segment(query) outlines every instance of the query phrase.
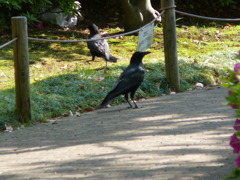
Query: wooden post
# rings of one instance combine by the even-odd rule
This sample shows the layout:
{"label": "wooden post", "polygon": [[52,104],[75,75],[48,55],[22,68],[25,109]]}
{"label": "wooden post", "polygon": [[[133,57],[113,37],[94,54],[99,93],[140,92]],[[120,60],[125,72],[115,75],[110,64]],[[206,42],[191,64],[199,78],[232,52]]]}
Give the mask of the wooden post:
{"label": "wooden post", "polygon": [[31,113],[30,92],[29,67],[29,63],[28,42],[28,38],[27,21],[26,17],[20,16],[16,16],[18,17],[12,17],[11,21],[12,25],[12,38],[13,38],[17,37],[18,39],[14,43],[14,58],[15,80],[16,102],[16,110],[17,120],[22,123],[26,123],[30,121],[31,119]]}
{"label": "wooden post", "polygon": [[[164,46],[165,57],[166,77],[170,86],[172,86],[176,92],[180,92],[180,80],[179,76],[178,59],[177,50],[176,31],[176,23],[175,10],[174,8],[166,10],[163,14],[162,20],[163,26]],[[161,8],[165,8],[175,6],[175,4],[174,0],[161,0]]]}

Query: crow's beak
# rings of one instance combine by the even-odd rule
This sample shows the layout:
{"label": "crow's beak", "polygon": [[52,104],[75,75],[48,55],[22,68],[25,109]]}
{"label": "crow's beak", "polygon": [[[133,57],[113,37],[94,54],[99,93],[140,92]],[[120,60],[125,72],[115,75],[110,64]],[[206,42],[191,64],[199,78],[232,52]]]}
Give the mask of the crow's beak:
{"label": "crow's beak", "polygon": [[146,55],[152,52],[147,51],[145,52],[141,52],[145,55]]}
{"label": "crow's beak", "polygon": [[147,51],[135,51],[138,53],[144,55],[146,55],[152,52]]}

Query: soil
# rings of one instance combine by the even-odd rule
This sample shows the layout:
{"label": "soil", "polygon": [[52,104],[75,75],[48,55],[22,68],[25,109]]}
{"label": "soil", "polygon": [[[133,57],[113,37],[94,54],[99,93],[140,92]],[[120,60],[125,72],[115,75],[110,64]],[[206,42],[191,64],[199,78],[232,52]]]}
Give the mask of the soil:
{"label": "soil", "polygon": [[234,131],[232,127],[234,120],[234,112],[226,103],[225,97],[227,92],[224,88],[214,87],[216,88],[190,91],[173,95],[163,96],[139,101],[138,105],[142,108],[134,109],[129,109],[127,104],[94,111],[83,114],[79,117],[69,117],[51,121],[47,123],[25,128],[9,133],[0,134],[0,179],[8,180],[39,179],[64,179],[124,180],[129,179],[184,180],[218,180],[229,175],[234,168],[236,155],[233,154],[229,142],[230,137]]}

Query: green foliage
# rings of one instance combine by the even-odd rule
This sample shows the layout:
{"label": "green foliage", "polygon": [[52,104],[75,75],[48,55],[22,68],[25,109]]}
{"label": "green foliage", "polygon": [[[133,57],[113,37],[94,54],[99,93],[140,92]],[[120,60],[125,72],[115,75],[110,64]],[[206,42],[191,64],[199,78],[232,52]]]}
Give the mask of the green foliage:
{"label": "green foliage", "polygon": [[222,6],[228,6],[232,4],[234,4],[238,1],[234,0],[220,0],[221,7]]}
{"label": "green foliage", "polygon": [[5,130],[6,129],[5,124],[5,122],[1,120],[0,123],[0,132]]}
{"label": "green foliage", "polygon": [[34,14],[30,14],[29,12],[25,13],[22,13],[21,15],[26,17],[28,19],[27,23],[28,21],[28,24],[30,24],[34,22],[39,22],[39,21],[35,15]]}
{"label": "green foliage", "polygon": [[232,178],[239,178],[240,176],[240,168],[236,168],[232,173],[233,177],[232,175]]}
{"label": "green foliage", "polygon": [[2,21],[0,21],[0,27],[3,26],[10,25],[10,18],[13,16],[26,16],[31,24],[33,22],[38,22],[38,15],[42,13],[46,10],[46,8],[50,6],[54,7],[58,7],[67,13],[71,12],[74,5],[74,0],[64,1],[66,0],[40,0],[42,1],[34,0],[17,0],[19,1],[13,0],[0,0],[0,19],[2,19]]}
{"label": "green foliage", "polygon": [[236,180],[239,176],[240,178],[240,168],[237,168],[232,171],[232,175],[221,179],[222,180]]}
{"label": "green foliage", "polygon": [[52,3],[53,5],[54,3],[54,6],[58,7],[64,11],[62,12],[68,13],[72,13],[72,12],[75,8],[76,4],[73,2],[76,0],[66,0],[68,1],[64,0],[59,0],[61,1],[57,0],[53,0]]}

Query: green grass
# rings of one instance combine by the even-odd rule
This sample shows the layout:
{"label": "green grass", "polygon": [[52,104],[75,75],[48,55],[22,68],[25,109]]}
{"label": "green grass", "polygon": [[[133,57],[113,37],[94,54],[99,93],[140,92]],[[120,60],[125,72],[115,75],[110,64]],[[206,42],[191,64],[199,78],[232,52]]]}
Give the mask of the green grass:
{"label": "green grass", "polygon": [[[91,63],[86,61],[92,59],[85,43],[59,43],[29,42],[30,64],[31,100],[33,121],[29,124],[43,122],[50,118],[53,118],[69,114],[69,111],[76,112],[84,112],[94,109],[101,101],[110,89],[113,83],[118,77],[124,68],[129,64],[129,60],[132,54],[136,50],[137,36],[125,36],[121,39],[108,39],[111,50],[111,53],[119,59],[117,63],[108,63],[109,70],[104,71],[105,62],[100,57]],[[240,26],[224,27],[193,27],[187,27],[177,28],[178,40],[178,45],[179,67],[181,78],[181,90],[186,90],[198,82],[202,82],[205,86],[218,84],[222,78],[228,77],[228,72],[239,59],[237,55],[239,48]],[[144,81],[136,94],[136,99],[158,96],[171,88],[166,84],[165,74],[162,28],[156,26],[155,30],[153,43],[150,49],[151,53],[144,58],[144,63],[146,70],[146,75]],[[0,126],[5,123],[10,124],[15,127],[19,126],[14,115],[15,103],[14,74],[12,58],[12,46],[0,50]],[[72,33],[58,33],[42,31],[30,31],[28,36],[53,39],[81,39],[87,37],[79,31]],[[119,97],[111,104],[114,105],[125,102],[122,97]],[[103,29],[109,33],[114,33],[122,30],[116,29]],[[7,38],[1,38],[0,45],[9,40]]]}

